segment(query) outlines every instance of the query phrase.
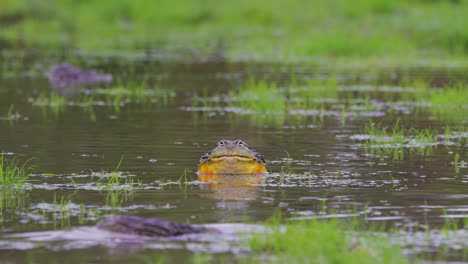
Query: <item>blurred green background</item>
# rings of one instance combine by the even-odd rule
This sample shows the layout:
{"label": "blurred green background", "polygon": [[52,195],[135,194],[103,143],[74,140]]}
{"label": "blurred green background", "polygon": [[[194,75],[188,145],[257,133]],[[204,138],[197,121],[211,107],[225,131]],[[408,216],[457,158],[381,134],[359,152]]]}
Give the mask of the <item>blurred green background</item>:
{"label": "blurred green background", "polygon": [[90,1],[86,0],[1,0],[0,5],[0,39],[3,47],[62,47],[92,51],[157,47],[163,49],[192,48],[202,52],[211,50],[222,41],[229,55],[239,55],[282,58],[290,58],[307,56],[354,57],[440,58],[444,59],[468,57],[468,0],[415,0],[411,1],[395,0],[342,0],[320,1],[296,0],[285,1],[275,0],[247,0],[227,1],[205,0],[161,1],[141,0],[137,1],[117,0]]}

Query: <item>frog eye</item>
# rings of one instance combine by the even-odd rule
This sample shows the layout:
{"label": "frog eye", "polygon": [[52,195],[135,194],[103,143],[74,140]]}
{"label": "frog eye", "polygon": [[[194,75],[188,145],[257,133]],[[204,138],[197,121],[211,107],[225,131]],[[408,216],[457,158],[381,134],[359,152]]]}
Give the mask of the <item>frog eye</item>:
{"label": "frog eye", "polygon": [[218,145],[224,146],[225,145],[225,141],[224,140],[220,140],[222,141],[218,142]]}
{"label": "frog eye", "polygon": [[248,147],[246,143],[243,141],[239,139],[237,141],[237,146],[244,146]]}

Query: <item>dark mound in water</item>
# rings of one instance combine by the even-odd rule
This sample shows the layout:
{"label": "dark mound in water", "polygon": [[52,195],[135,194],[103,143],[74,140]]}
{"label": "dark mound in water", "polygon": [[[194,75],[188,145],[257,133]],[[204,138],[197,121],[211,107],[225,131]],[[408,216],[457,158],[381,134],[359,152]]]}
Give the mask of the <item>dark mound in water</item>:
{"label": "dark mound in water", "polygon": [[49,81],[53,88],[60,90],[64,90],[71,87],[89,86],[94,85],[100,83],[110,83],[112,80],[112,75],[108,74],[100,74],[94,71],[83,71],[78,68],[68,64],[63,63],[52,66],[47,75]]}
{"label": "dark mound in water", "polygon": [[193,225],[153,218],[146,218],[134,216],[129,216],[115,215],[101,221],[97,225],[98,228],[114,232],[147,236],[162,237],[178,236],[187,234],[208,233],[218,233],[219,231],[199,225]]}

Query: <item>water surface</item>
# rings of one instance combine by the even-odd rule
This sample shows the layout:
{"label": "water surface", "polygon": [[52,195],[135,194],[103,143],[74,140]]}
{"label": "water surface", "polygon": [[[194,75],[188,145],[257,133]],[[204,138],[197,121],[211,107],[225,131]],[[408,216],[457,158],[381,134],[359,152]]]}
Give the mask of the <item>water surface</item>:
{"label": "water surface", "polygon": [[[343,98],[329,101],[326,112],[317,112],[313,109],[298,110],[289,114],[274,115],[261,119],[245,109],[231,108],[222,98],[252,77],[268,79],[286,87],[294,71],[298,82],[326,77],[328,72],[310,65],[284,66],[214,61],[191,63],[159,59],[72,56],[69,60],[78,61],[79,66],[110,72],[124,81],[145,80],[152,84],[148,90],[155,90],[154,100],[124,101],[117,110],[104,101],[95,100],[91,111],[72,103],[56,110],[35,100],[44,92],[50,92],[50,87],[41,70],[59,58],[50,61],[33,59],[17,69],[8,64],[0,79],[0,151],[24,160],[33,157],[37,167],[24,189],[2,190],[0,248],[3,262],[58,262],[65,257],[72,262],[127,262],[161,254],[182,262],[192,251],[213,252],[225,257],[240,253],[224,244],[218,248],[202,247],[198,244],[146,244],[134,247],[116,246],[111,243],[92,243],[87,240],[63,238],[52,240],[45,238],[33,240],[23,239],[21,233],[60,230],[79,233],[109,214],[126,214],[192,223],[214,223],[261,222],[270,218],[278,209],[288,218],[299,219],[357,216],[372,222],[386,223],[404,230],[420,230],[429,224],[434,233],[448,219],[465,219],[468,215],[468,172],[465,165],[457,168],[453,164],[455,152],[460,155],[460,160],[467,160],[466,132],[457,143],[442,139],[444,126],[466,125],[466,117],[456,121],[437,119],[415,102],[401,102],[397,99],[385,100],[389,93],[398,95],[410,88],[400,85],[398,76],[429,76],[436,84],[444,79],[466,83],[466,77],[456,69],[434,69],[416,68],[409,71],[390,69],[375,74],[373,85],[352,73],[342,74],[342,93],[351,94],[349,100],[363,100],[371,89],[374,108],[358,108],[343,121],[341,106],[349,101]],[[196,168],[199,157],[223,138],[243,140],[267,157],[270,174],[256,184],[247,183],[235,178],[230,184],[216,183],[208,184],[197,181]],[[430,127],[438,131],[439,140],[426,155],[403,148],[403,156],[397,159],[390,155],[366,151],[362,144],[363,126],[369,119],[391,125],[398,120],[410,127],[421,128]],[[112,172],[122,158],[120,177],[134,180],[132,184],[117,188],[99,184],[104,172]],[[458,253],[443,258],[459,260],[466,258],[456,241],[467,237],[462,228],[441,243],[457,246]],[[110,85],[81,90],[77,93],[103,94]],[[14,105],[14,115],[7,115],[10,105]],[[199,98],[200,103],[194,103],[194,94]],[[410,247],[418,245],[410,238]]]}

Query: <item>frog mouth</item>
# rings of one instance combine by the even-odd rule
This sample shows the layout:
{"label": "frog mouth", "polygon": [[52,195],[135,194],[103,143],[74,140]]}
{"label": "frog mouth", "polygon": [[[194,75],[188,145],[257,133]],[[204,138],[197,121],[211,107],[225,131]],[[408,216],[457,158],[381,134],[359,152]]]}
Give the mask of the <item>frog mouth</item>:
{"label": "frog mouth", "polygon": [[254,157],[252,156],[243,155],[235,154],[223,154],[225,155],[214,156],[209,159],[212,161],[230,160],[236,159],[234,160],[245,161],[249,161],[254,160]]}

